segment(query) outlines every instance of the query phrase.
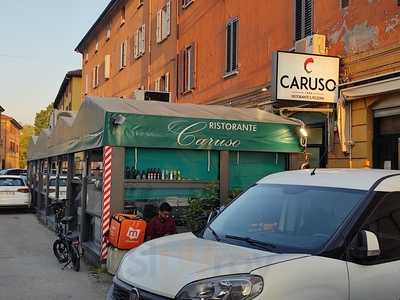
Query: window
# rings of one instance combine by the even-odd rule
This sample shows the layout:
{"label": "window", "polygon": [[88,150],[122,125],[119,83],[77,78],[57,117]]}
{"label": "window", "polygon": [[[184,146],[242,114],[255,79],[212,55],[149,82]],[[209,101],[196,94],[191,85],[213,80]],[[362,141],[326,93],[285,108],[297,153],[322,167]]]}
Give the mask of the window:
{"label": "window", "polygon": [[109,79],[111,74],[110,75],[111,71],[111,59],[110,55],[105,55],[104,64],[104,77],[105,79]]}
{"label": "window", "polygon": [[179,64],[178,85],[179,93],[183,94],[189,92],[195,88],[195,74],[196,58],[195,60],[196,47],[194,43],[193,43],[180,52],[179,57]]}
{"label": "window", "polygon": [[382,197],[372,214],[368,218],[366,223],[363,229],[373,232],[377,235],[382,254],[377,258],[375,258],[374,263],[381,263],[392,260],[399,260],[400,258],[400,192],[394,192],[381,195]]}
{"label": "window", "polygon": [[144,55],[145,51],[145,24],[144,24],[138,28],[135,33],[134,42],[134,58],[137,59]]}
{"label": "window", "polygon": [[347,8],[349,5],[349,0],[341,0],[341,6],[342,10],[343,8]]}
{"label": "window", "polygon": [[295,15],[295,37],[296,41],[300,40],[312,34],[313,32],[313,0],[296,0]]}
{"label": "window", "polygon": [[162,42],[164,40],[170,35],[171,21],[170,15],[171,11],[171,3],[169,0],[164,7],[160,10],[157,13],[157,22],[156,39],[158,43]]}
{"label": "window", "polygon": [[155,81],[155,91],[161,91],[168,92],[169,90],[169,73],[166,73]]}
{"label": "window", "polygon": [[84,92],[86,96],[88,94],[89,84],[89,76],[87,73],[85,76],[85,90]]}
{"label": "window", "polygon": [[238,19],[237,18],[230,20],[226,25],[226,66],[225,73],[228,74],[237,71],[238,67],[237,60],[237,35]]}
{"label": "window", "polygon": [[125,7],[124,5],[121,9],[120,16],[120,26],[124,25],[125,23]]}
{"label": "window", "polygon": [[108,41],[110,39],[111,35],[111,24],[109,24],[106,31],[106,41]]}
{"label": "window", "polygon": [[182,0],[182,8],[186,8],[193,3],[194,0]]}
{"label": "window", "polygon": [[92,87],[94,88],[98,87],[99,83],[99,65],[96,65],[93,69],[92,83]]}
{"label": "window", "polygon": [[127,41],[124,41],[120,46],[120,52],[119,69],[121,70],[126,67],[127,63]]}

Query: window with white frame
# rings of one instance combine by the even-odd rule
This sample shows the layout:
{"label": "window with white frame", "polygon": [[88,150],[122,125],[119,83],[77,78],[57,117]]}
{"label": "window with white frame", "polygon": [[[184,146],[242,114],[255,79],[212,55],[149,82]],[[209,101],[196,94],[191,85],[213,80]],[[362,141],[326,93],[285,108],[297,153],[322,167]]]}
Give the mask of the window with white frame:
{"label": "window with white frame", "polygon": [[127,41],[124,41],[120,46],[120,52],[119,69],[121,70],[126,67],[127,63]]}
{"label": "window with white frame", "polygon": [[308,36],[313,34],[313,0],[296,0],[295,3],[295,40],[297,41],[302,39]]}
{"label": "window with white frame", "polygon": [[155,81],[155,91],[160,91],[169,92],[169,76],[170,78],[169,72],[167,72]]}
{"label": "window with white frame", "polygon": [[157,14],[157,20],[156,39],[158,43],[159,43],[166,39],[167,39],[170,34],[171,30],[171,3],[172,2],[168,1],[163,8],[158,11]]}
{"label": "window with white frame", "polygon": [[182,8],[186,8],[187,7],[195,1],[193,0],[181,0],[182,2]]}
{"label": "window with white frame", "polygon": [[145,24],[144,24],[138,28],[135,33],[134,40],[134,58],[137,59],[144,55],[145,51]]}
{"label": "window with white frame", "polygon": [[237,47],[238,35],[238,18],[234,18],[230,20],[229,20],[226,25],[226,61],[225,74],[230,74],[237,71],[238,69]]}
{"label": "window with white frame", "polygon": [[196,78],[196,60],[195,56],[196,50],[196,46],[193,42],[192,44],[184,48],[179,54],[179,62],[178,85],[178,89],[180,94],[184,94],[191,91],[195,88]]}

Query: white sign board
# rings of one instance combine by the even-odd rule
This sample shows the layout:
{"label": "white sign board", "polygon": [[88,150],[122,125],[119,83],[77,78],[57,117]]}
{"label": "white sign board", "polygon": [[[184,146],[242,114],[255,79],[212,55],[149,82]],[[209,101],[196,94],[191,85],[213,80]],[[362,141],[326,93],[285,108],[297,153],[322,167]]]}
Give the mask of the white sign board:
{"label": "white sign board", "polygon": [[273,84],[274,96],[275,100],[289,100],[313,102],[333,103],[337,102],[337,94],[339,79],[339,58],[336,57],[278,51],[274,56]]}

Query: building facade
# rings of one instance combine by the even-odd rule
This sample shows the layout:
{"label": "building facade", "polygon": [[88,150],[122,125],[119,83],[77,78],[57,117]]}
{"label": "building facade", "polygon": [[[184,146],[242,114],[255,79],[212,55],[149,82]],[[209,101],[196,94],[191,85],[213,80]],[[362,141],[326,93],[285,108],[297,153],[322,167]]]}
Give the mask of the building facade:
{"label": "building facade", "polygon": [[20,131],[23,127],[14,119],[2,113],[0,116],[1,121],[0,132],[0,169],[19,168],[19,159],[20,151],[19,147],[20,143]]}
{"label": "building facade", "polygon": [[[219,104],[246,107],[257,107],[302,120],[309,128],[309,146],[306,151],[310,154],[312,167],[362,167],[399,168],[399,147],[400,129],[398,116],[400,104],[399,92],[400,50],[400,3],[396,0],[318,0],[247,1],[179,0],[172,1],[158,0],[113,0],[80,43],[76,50],[83,54],[83,76],[85,84],[83,94],[99,96],[116,96],[130,98],[137,89],[171,91],[171,101],[186,103]],[[317,103],[310,101],[277,101],[272,97],[271,86],[273,75],[273,55],[275,51],[301,52],[340,57],[340,76],[338,92],[338,103]]]}
{"label": "building facade", "polygon": [[150,1],[140,0],[113,0],[107,7],[76,48],[83,56],[82,70],[83,86],[82,94],[94,96],[111,96],[125,98],[132,98],[136,90],[150,90],[169,91],[174,99],[176,91],[172,78],[176,78],[176,55],[177,25],[176,1],[154,0]]}
{"label": "building facade", "polygon": [[83,71],[79,70],[68,71],[64,78],[57,95],[53,104],[54,109],[62,111],[78,111],[83,100],[81,93],[82,93],[82,72]]}

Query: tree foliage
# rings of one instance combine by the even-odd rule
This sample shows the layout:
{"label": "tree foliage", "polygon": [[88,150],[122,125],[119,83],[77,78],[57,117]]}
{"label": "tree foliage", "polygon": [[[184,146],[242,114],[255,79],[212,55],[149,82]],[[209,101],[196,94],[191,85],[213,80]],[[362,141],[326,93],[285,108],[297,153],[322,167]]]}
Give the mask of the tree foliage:
{"label": "tree foliage", "polygon": [[35,130],[34,126],[30,125],[25,125],[21,131],[20,138],[20,152],[19,150],[20,156],[20,167],[22,168],[26,168],[27,166],[27,153],[29,141],[33,134],[34,134]]}
{"label": "tree foliage", "polygon": [[52,104],[49,104],[46,108],[42,110],[37,113],[36,114],[34,122],[34,131],[35,135],[39,135],[40,131],[45,128],[48,128],[49,126],[49,122],[51,114],[52,114],[53,108]]}

